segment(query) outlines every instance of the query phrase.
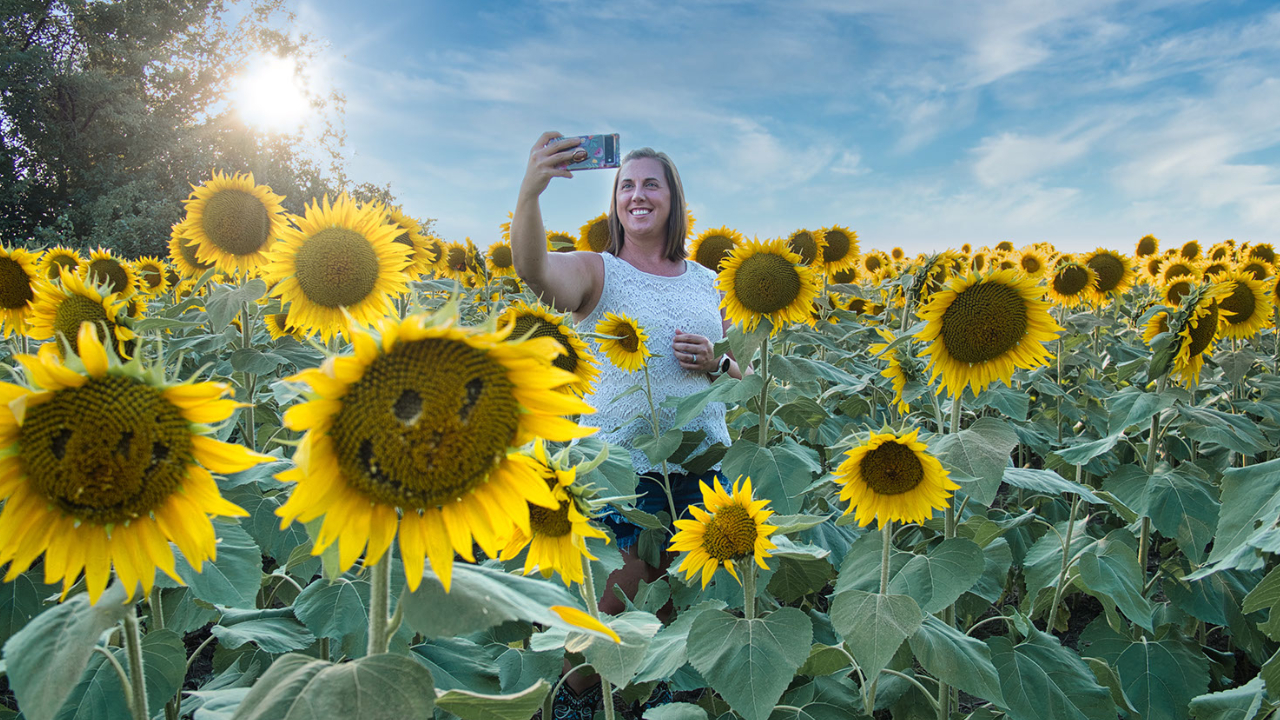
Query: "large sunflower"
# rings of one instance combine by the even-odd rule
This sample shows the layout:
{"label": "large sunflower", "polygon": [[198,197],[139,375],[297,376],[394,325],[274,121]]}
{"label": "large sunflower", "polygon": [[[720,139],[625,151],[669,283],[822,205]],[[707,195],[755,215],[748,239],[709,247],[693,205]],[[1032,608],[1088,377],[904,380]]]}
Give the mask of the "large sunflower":
{"label": "large sunflower", "polygon": [[1050,353],[1044,344],[1053,340],[1062,329],[1051,317],[1035,281],[1011,270],[1001,270],[982,276],[975,274],[952,280],[945,289],[935,293],[918,315],[928,323],[915,337],[931,344],[920,355],[929,357],[928,364],[932,371],[931,380],[942,374],[938,393],[947,388],[951,395],[959,395],[967,384],[975,395],[998,379],[1008,385],[1016,368],[1031,368],[1047,364]]}
{"label": "large sunflower", "polygon": [[91,603],[101,595],[114,569],[131,600],[141,583],[143,595],[151,592],[157,567],[178,582],[170,541],[196,570],[216,556],[216,539],[209,515],[242,516],[249,514],[222,498],[210,472],[238,473],[268,458],[210,437],[208,425],[227,419],[239,404],[227,398],[232,388],[225,383],[164,384],[162,368],[146,371],[135,362],[122,366],[110,358],[90,324],[78,330],[79,358],[62,363],[54,352],[17,356],[34,388],[0,383],[0,446],[9,449],[0,460],[0,496],[5,500],[0,516],[0,563],[9,562],[8,582],[44,554],[44,582],[62,582],[64,598],[83,570]]}
{"label": "large sunflower", "polygon": [[102,287],[104,292],[127,297],[138,291],[139,287],[135,271],[130,264],[116,257],[110,251],[100,247],[90,252],[90,258],[83,268],[87,284]]}
{"label": "large sunflower", "polygon": [[826,250],[826,245],[823,230],[816,230],[800,229],[791,233],[786,239],[786,245],[790,251],[798,256],[798,264],[806,266],[821,266],[821,262]]}
{"label": "large sunflower", "polygon": [[551,337],[560,343],[563,353],[551,362],[555,367],[573,374],[576,380],[565,387],[580,395],[592,392],[592,385],[599,373],[597,361],[573,327],[565,322],[565,318],[529,304],[520,299],[506,308],[498,320],[499,326],[514,325],[508,340],[517,340],[525,338]]}
{"label": "large sunflower", "polygon": [[202,261],[196,256],[196,242],[189,237],[185,224],[179,223],[172,226],[170,240],[168,244],[170,259],[173,263],[179,275],[184,278],[198,278],[215,265]]}
{"label": "large sunflower", "polygon": [[399,321],[387,318],[379,323],[380,341],[361,331],[353,332],[354,355],[328,359],[321,368],[306,370],[292,378],[311,386],[312,400],[285,411],[285,426],[305,433],[294,454],[296,467],[277,476],[295,484],[287,502],[278,511],[284,527],[295,520],[306,522],[325,516],[313,550],[317,555],[337,541],[340,567],[348,569],[364,551],[366,566],[380,562],[397,533],[410,589],[417,589],[427,560],[448,591],[455,552],[473,561],[473,539],[489,557],[497,556],[514,527],[530,533],[529,503],[555,510],[559,506],[531,458],[510,451],[538,437],[565,442],[595,432],[560,416],[593,412],[582,400],[556,390],[575,378],[550,364],[562,349],[551,337],[505,343],[510,327],[494,332],[454,326],[452,318],[432,327],[421,314]]}
{"label": "large sunflower", "polygon": [[156,257],[148,256],[140,258],[134,262],[133,267],[138,283],[139,292],[149,295],[159,295],[169,288],[167,263]]}
{"label": "large sunflower", "polygon": [[1119,296],[1132,285],[1134,278],[1134,273],[1132,265],[1128,258],[1117,252],[1103,248],[1099,248],[1084,258],[1084,263],[1094,270],[1097,275],[1094,287],[1098,301],[1108,296]]}
{"label": "large sunflower", "polygon": [[534,457],[538,474],[546,483],[556,503],[557,508],[549,508],[539,504],[528,503],[529,533],[518,527],[500,554],[503,561],[516,557],[527,545],[528,549],[523,569],[525,576],[536,570],[545,578],[557,571],[565,585],[584,582],[582,558],[597,559],[587,550],[586,539],[590,537],[608,540],[608,536],[591,524],[588,506],[575,486],[576,467],[563,468],[548,458],[543,442],[540,438],[534,444]]}
{"label": "large sunflower", "polygon": [[806,264],[802,264],[800,256],[788,249],[784,241],[776,239],[761,242],[757,240],[747,241],[734,251],[723,263],[717,286],[724,296],[721,305],[730,321],[741,326],[747,331],[753,331],[762,319],[767,318],[772,322],[774,333],[784,325],[795,322],[805,322],[810,315],[813,302],[819,290],[814,271]]}
{"label": "large sunflower", "polygon": [[837,469],[834,480],[840,487],[839,499],[850,503],[844,514],[854,513],[859,526],[866,526],[876,519],[878,528],[888,522],[923,523],[932,516],[933,510],[946,508],[954,490],[959,488],[938,460],[929,453],[926,444],[917,440],[918,429],[908,434],[872,433],[866,443],[847,451],[846,458]]}
{"label": "large sunflower", "polygon": [[1215,277],[1215,281],[1224,283],[1229,289],[1229,294],[1224,294],[1218,302],[1218,308],[1223,319],[1218,332],[1225,337],[1242,339],[1251,337],[1267,326],[1271,321],[1273,310],[1272,298],[1264,283],[1243,272],[1237,271],[1230,271]]}
{"label": "large sunflower", "polygon": [[119,355],[126,355],[125,343],[135,337],[133,331],[122,323],[121,315],[127,310],[125,300],[117,294],[104,296],[98,289],[88,285],[78,276],[64,271],[58,284],[41,280],[36,293],[36,300],[28,317],[29,335],[34,339],[51,340],[59,353],[63,352],[63,338],[70,344],[73,352],[78,352],[77,341],[82,324],[89,323],[106,332],[106,336],[114,337],[113,349]]}
{"label": "large sunflower", "polygon": [[744,236],[736,230],[724,226],[705,231],[693,239],[688,250],[689,256],[695,261],[713,271],[718,273],[724,260],[728,257],[730,253],[746,241]]}
{"label": "large sunflower", "polygon": [[40,258],[38,267],[41,277],[54,282],[60,278],[62,269],[66,269],[73,274],[78,272],[83,262],[83,258],[76,250],[61,246],[57,246],[46,250]]}
{"label": "large sunflower", "polygon": [[491,277],[499,277],[506,276],[513,278],[516,274],[511,246],[509,242],[496,242],[489,246],[486,258],[486,266]]}
{"label": "large sunflower", "polygon": [[1093,269],[1071,257],[1064,258],[1060,259],[1053,269],[1046,288],[1048,296],[1057,304],[1069,308],[1075,307],[1092,299],[1098,276]]}
{"label": "large sunflower", "polygon": [[37,258],[34,254],[22,248],[6,249],[0,246],[0,325],[3,329],[4,336],[8,337],[15,331],[26,333],[26,319],[32,308],[36,297],[36,287],[40,280]]}
{"label": "large sunflower", "polygon": [[575,249],[581,251],[590,251],[600,253],[604,252],[609,248],[611,240],[607,212],[589,221],[580,228],[579,236],[575,243]]}
{"label": "large sunflower", "polygon": [[[817,231],[823,236],[823,249],[819,265],[825,272],[830,273],[854,266],[858,263],[859,255],[859,248],[857,232],[837,224]],[[868,272],[878,272],[877,268]]]}
{"label": "large sunflower", "polygon": [[647,347],[648,334],[631,318],[625,315],[608,312],[595,326],[594,331],[599,337],[599,348],[614,365],[627,372],[632,372],[643,368],[652,354]]}
{"label": "large sunflower", "polygon": [[668,550],[687,553],[678,569],[686,573],[687,580],[701,573],[703,589],[707,586],[717,569],[722,565],[736,580],[740,581],[734,563],[755,561],[762,569],[769,569],[764,561],[776,547],[768,538],[777,528],[766,523],[773,511],[767,509],[768,499],[754,500],[750,478],[739,477],[729,493],[717,482],[714,488],[699,480],[704,506],[689,505],[693,519],[676,519],[673,525],[680,530],[673,536]]}
{"label": "large sunflower", "polygon": [[194,242],[196,256],[203,263],[216,265],[222,272],[232,275],[242,273],[255,274],[261,266],[271,262],[270,253],[274,242],[287,229],[286,217],[281,202],[284,198],[274,193],[268,186],[255,184],[252,173],[229,176],[215,170],[210,180],[193,189],[191,196],[186,200],[185,236]]}
{"label": "large sunflower", "polygon": [[1145,258],[1149,256],[1159,256],[1159,241],[1155,236],[1148,234],[1139,239],[1135,246],[1135,258]]}
{"label": "large sunflower", "polygon": [[407,277],[403,271],[409,260],[410,247],[393,242],[400,231],[399,226],[387,223],[381,210],[371,205],[361,209],[344,193],[331,204],[328,197],[307,207],[304,217],[295,219],[296,227],[286,228],[270,254],[271,260],[262,270],[263,278],[273,286],[270,293],[288,304],[288,323],[308,335],[318,332],[325,341],[348,328],[348,317],[353,323],[368,326],[390,312],[389,295],[405,293]]}

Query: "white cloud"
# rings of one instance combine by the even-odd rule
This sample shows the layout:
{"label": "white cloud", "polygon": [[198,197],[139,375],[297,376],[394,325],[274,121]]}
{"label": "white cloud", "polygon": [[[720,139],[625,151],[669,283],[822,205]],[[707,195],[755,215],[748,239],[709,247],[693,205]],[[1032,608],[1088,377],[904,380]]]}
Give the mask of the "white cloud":
{"label": "white cloud", "polygon": [[983,186],[992,187],[1035,178],[1044,173],[1069,163],[1085,155],[1091,147],[1092,138],[1079,136],[1071,138],[1025,136],[1014,133],[1003,133],[998,136],[985,138],[973,152],[976,157],[973,167],[974,175]]}

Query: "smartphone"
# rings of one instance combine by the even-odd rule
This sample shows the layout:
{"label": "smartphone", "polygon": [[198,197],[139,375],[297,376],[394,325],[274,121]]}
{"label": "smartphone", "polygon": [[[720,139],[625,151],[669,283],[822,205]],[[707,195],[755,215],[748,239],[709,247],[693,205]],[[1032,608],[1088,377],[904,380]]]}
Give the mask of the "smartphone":
{"label": "smartphone", "polygon": [[584,141],[574,150],[578,151],[572,156],[572,161],[564,167],[570,171],[581,170],[611,168],[616,168],[620,166],[619,133],[578,136]]}

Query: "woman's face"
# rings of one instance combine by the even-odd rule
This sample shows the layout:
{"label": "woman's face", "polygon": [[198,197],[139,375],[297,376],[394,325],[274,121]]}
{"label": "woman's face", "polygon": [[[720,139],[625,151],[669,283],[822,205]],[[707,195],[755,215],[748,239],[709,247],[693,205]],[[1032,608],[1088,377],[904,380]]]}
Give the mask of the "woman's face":
{"label": "woman's face", "polygon": [[666,181],[662,163],[655,158],[640,158],[625,163],[620,170],[615,201],[617,214],[628,238],[652,235],[660,238],[665,236],[671,203],[671,190]]}

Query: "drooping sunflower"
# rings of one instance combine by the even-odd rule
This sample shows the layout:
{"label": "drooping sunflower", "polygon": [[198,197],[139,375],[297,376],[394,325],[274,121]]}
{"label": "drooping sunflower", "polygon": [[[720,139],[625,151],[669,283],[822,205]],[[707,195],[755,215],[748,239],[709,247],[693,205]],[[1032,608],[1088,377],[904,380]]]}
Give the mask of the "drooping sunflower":
{"label": "drooping sunflower", "polygon": [[191,196],[186,200],[185,236],[194,243],[196,257],[200,262],[215,265],[227,275],[254,274],[271,260],[270,252],[275,241],[287,228],[286,216],[282,205],[283,197],[276,194],[268,186],[255,184],[252,173],[230,176],[215,170],[210,180],[193,189]]}
{"label": "drooping sunflower", "polygon": [[386,210],[389,221],[398,227],[400,231],[392,241],[410,248],[409,262],[404,271],[410,278],[416,280],[429,273],[434,269],[438,254],[428,242],[428,238],[423,234],[418,220],[406,214],[398,206]]}
{"label": "drooping sunflower", "polygon": [[548,251],[566,253],[575,251],[577,239],[571,234],[559,231],[547,231],[547,247]]}
{"label": "drooping sunflower", "polygon": [[1013,256],[1016,260],[1018,268],[1029,277],[1038,279],[1043,277],[1048,267],[1048,261],[1044,254],[1036,248],[1029,246],[1021,249]]}
{"label": "drooping sunflower", "polygon": [[601,337],[598,341],[600,351],[604,353],[614,365],[627,372],[633,372],[642,368],[652,354],[647,347],[648,334],[634,320],[626,315],[609,312],[595,325],[594,332]]}
{"label": "drooping sunflower", "polygon": [[1225,284],[1230,292],[1224,294],[1218,302],[1219,313],[1223,318],[1218,332],[1225,337],[1242,339],[1251,337],[1270,324],[1273,313],[1273,300],[1264,283],[1239,270],[1227,272],[1216,277],[1215,281]]}
{"label": "drooping sunflower", "polygon": [[884,328],[876,328],[876,331],[885,342],[870,345],[868,349],[871,356],[887,362],[887,367],[880,374],[891,381],[895,392],[894,398],[897,409],[900,413],[907,413],[910,407],[903,397],[903,391],[907,381],[908,370],[904,366],[904,362],[909,368],[915,360],[906,349],[910,343],[905,343],[892,350],[884,352],[896,338],[892,332]]}
{"label": "drooping sunflower", "polygon": [[604,252],[609,248],[611,240],[607,213],[603,213],[584,224],[580,229],[579,236],[575,242],[575,249],[581,251],[588,251],[600,253]]}
{"label": "drooping sunflower", "polygon": [[555,509],[532,503],[528,503],[529,533],[518,527],[513,528],[514,534],[503,549],[500,558],[505,561],[516,557],[524,548],[529,547],[522,572],[528,576],[536,569],[545,578],[557,572],[566,586],[584,582],[582,558],[598,559],[587,550],[586,538],[609,539],[605,534],[591,524],[589,507],[574,484],[576,476],[576,467],[562,468],[553,460],[549,460],[543,441],[539,438],[534,445],[534,458],[538,475],[544,480],[557,504]]}
{"label": "drooping sunflower", "polygon": [[1226,282],[1200,286],[1199,292],[1184,298],[1184,304],[1189,303],[1185,319],[1181,326],[1169,328],[1176,336],[1177,349],[1173,359],[1171,372],[1185,388],[1197,387],[1206,354],[1211,354],[1217,337],[1221,318],[1218,303],[1232,291]]}
{"label": "drooping sunflower", "polygon": [[125,300],[118,294],[104,295],[96,288],[88,285],[78,276],[64,271],[58,283],[41,280],[36,290],[36,300],[28,316],[29,334],[33,339],[54,340],[52,344],[59,353],[63,352],[63,338],[70,344],[73,352],[78,352],[77,341],[82,323],[88,323],[107,333],[102,337],[114,337],[113,349],[117,355],[127,355],[125,342],[134,339],[134,332],[123,323],[122,315],[127,310]]}
{"label": "drooping sunflower", "polygon": [[1192,261],[1198,261],[1201,256],[1202,249],[1198,240],[1191,240],[1182,244],[1179,251],[1179,256],[1185,260]]}
{"label": "drooping sunflower", "polygon": [[308,335],[319,333],[325,341],[348,328],[348,321],[367,326],[391,312],[388,297],[406,292],[407,277],[403,271],[409,261],[410,247],[393,242],[400,231],[399,226],[385,222],[385,214],[375,206],[360,208],[344,193],[331,203],[327,197],[306,207],[305,217],[293,219],[296,226],[286,228],[270,253],[270,261],[261,270],[264,280],[273,286],[269,293],[288,305],[288,323]]}
{"label": "drooping sunflower", "polygon": [[83,259],[77,250],[61,246],[57,246],[46,250],[40,258],[38,268],[40,276],[47,280],[54,281],[59,280],[62,270],[66,269],[73,274],[78,272],[83,263]]}
{"label": "drooping sunflower", "polygon": [[1159,241],[1155,236],[1148,234],[1139,239],[1135,246],[1135,258],[1143,258],[1159,254]]}
{"label": "drooping sunflower", "polygon": [[293,455],[296,467],[278,475],[279,480],[296,483],[287,502],[277,510],[284,527],[295,520],[306,522],[325,516],[313,550],[318,554],[337,541],[340,565],[345,571],[364,552],[366,566],[380,562],[397,534],[409,588],[416,589],[423,576],[425,558],[448,591],[455,552],[473,561],[473,539],[489,557],[496,557],[515,527],[530,533],[529,503],[555,510],[559,506],[532,459],[510,450],[539,437],[563,442],[595,432],[560,416],[593,412],[582,400],[556,390],[575,378],[550,364],[562,349],[551,337],[505,343],[510,327],[493,332],[456,326],[451,318],[429,326],[426,316],[414,315],[403,320],[385,319],[379,322],[380,341],[360,330],[352,333],[354,355],[330,358],[320,368],[303,371],[293,378],[311,387],[311,401],[287,409],[284,419],[287,428],[306,432]]}
{"label": "drooping sunflower", "polygon": [[0,245],[0,325],[6,338],[14,332],[26,333],[26,320],[33,307],[36,297],[36,290],[40,276],[36,255],[22,248],[6,249]]}
{"label": "drooping sunflower", "polygon": [[1134,277],[1133,267],[1128,258],[1119,253],[1103,248],[1099,248],[1084,258],[1084,263],[1094,270],[1097,275],[1094,287],[1096,299],[1100,302],[1107,296],[1115,297],[1124,293],[1132,284]]}
{"label": "drooping sunflower", "polygon": [[496,242],[489,246],[486,261],[487,268],[491,277],[514,277],[516,274],[511,246],[509,242]]}
{"label": "drooping sunflower", "polygon": [[823,239],[823,247],[821,259],[819,265],[825,272],[830,273],[856,266],[859,258],[859,248],[857,232],[839,225],[833,225],[819,230]]}
{"label": "drooping sunflower", "polygon": [[10,562],[6,582],[25,570],[43,553],[45,583],[63,582],[63,598],[83,571],[91,603],[101,595],[114,569],[131,600],[141,584],[143,596],[151,592],[157,567],[179,583],[170,542],[175,544],[195,570],[216,557],[216,539],[209,515],[245,516],[249,513],[222,498],[211,472],[240,472],[268,458],[212,438],[208,425],[226,420],[240,403],[222,397],[232,392],[226,383],[165,384],[163,369],[145,370],[135,361],[123,366],[110,357],[89,323],[76,333],[80,357],[63,362],[52,352],[18,356],[33,388],[0,383],[0,446],[9,449],[0,460],[0,498],[6,500],[0,514],[0,563]]}
{"label": "drooping sunflower", "polygon": [[183,223],[178,223],[172,226],[170,240],[168,246],[170,259],[173,263],[179,275],[184,278],[198,278],[211,268],[215,267],[213,263],[207,263],[197,258],[195,243],[187,234],[187,229]]}
{"label": "drooping sunflower", "polygon": [[701,265],[718,273],[723,262],[730,253],[746,241],[744,236],[740,232],[725,226],[704,231],[693,239],[688,249],[689,256]]}
{"label": "drooping sunflower", "polygon": [[927,445],[917,439],[919,429],[900,436],[892,432],[873,433],[865,443],[846,452],[846,458],[837,469],[834,480],[840,487],[840,500],[850,503],[844,514],[854,512],[857,523],[864,527],[875,520],[878,528],[888,522],[923,523],[931,517],[935,509],[946,509],[954,490],[959,488],[938,460],[929,453]]}
{"label": "drooping sunflower", "polygon": [[688,552],[678,569],[686,574],[686,579],[691,579],[700,573],[704,590],[718,568],[722,566],[741,584],[734,563],[755,561],[762,569],[769,569],[764,561],[776,547],[767,537],[778,529],[766,522],[773,512],[767,509],[768,499],[754,500],[750,479],[740,476],[728,492],[717,482],[713,488],[703,481],[699,482],[704,507],[689,505],[689,511],[694,519],[676,519],[674,525],[679,531],[672,538],[668,551]]}
{"label": "drooping sunflower", "polygon": [[104,292],[128,297],[138,291],[139,286],[134,268],[128,263],[116,257],[110,251],[100,247],[90,252],[90,257],[83,269],[86,284],[103,287]]}
{"label": "drooping sunflower", "polygon": [[799,258],[798,265],[809,266],[820,265],[820,260],[825,255],[826,249],[825,236],[822,230],[799,229],[791,233],[785,240],[787,248]]}
{"label": "drooping sunflower", "polygon": [[574,328],[567,323],[564,317],[527,303],[522,300],[515,300],[498,318],[498,326],[514,325],[509,340],[518,340],[522,338],[552,337],[561,345],[563,353],[552,361],[553,366],[573,374],[576,380],[565,387],[581,395],[592,391],[592,386],[599,373],[596,359]]}
{"label": "drooping sunflower", "polygon": [[135,261],[133,266],[138,282],[139,292],[149,295],[159,295],[169,288],[168,279],[167,264],[162,260],[156,257],[146,256]]}
{"label": "drooping sunflower", "polygon": [[804,322],[811,312],[811,307],[819,289],[814,271],[780,239],[761,241],[755,240],[747,241],[731,253],[724,263],[716,285],[724,295],[721,305],[730,321],[741,326],[747,331],[753,331],[765,317],[771,321],[775,333],[784,325],[795,322]]}
{"label": "drooping sunflower", "polygon": [[1246,257],[1250,259],[1260,259],[1273,266],[1276,264],[1276,252],[1274,248],[1270,243],[1262,242],[1263,243],[1250,244],[1247,250]]}
{"label": "drooping sunflower", "polygon": [[297,328],[288,323],[288,313],[280,312],[282,313],[268,313],[263,315],[263,320],[268,332],[272,339],[278,340],[286,336],[290,336],[297,340],[301,341],[305,339],[306,335]]}
{"label": "drooping sunflower", "polygon": [[932,380],[941,374],[942,381],[938,391],[948,390],[951,395],[959,395],[967,384],[976,395],[997,379],[1008,385],[1016,368],[1029,369],[1046,364],[1051,355],[1046,346],[1062,329],[1050,315],[1035,281],[1014,271],[1002,270],[982,276],[975,274],[952,280],[945,289],[935,293],[918,315],[928,323],[915,337],[930,344],[920,355],[927,356]]}

